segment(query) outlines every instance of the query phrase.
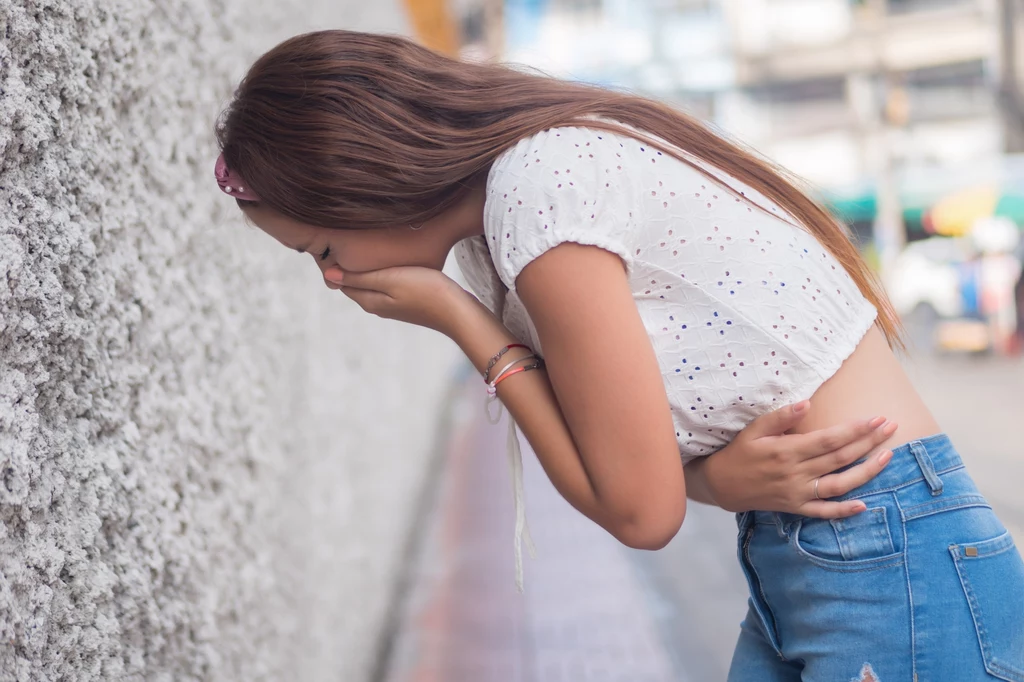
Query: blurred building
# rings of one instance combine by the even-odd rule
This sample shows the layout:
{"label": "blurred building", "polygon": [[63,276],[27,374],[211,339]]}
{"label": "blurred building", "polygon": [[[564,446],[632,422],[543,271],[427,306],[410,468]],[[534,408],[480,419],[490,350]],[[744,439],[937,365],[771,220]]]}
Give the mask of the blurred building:
{"label": "blurred building", "polygon": [[880,246],[891,254],[900,244],[904,219],[912,236],[919,231],[922,211],[942,194],[968,182],[1002,182],[1004,152],[1020,149],[1021,113],[1015,75],[1015,59],[1013,3],[986,0],[728,0],[722,3],[736,59],[736,88],[718,99],[717,120],[777,161],[836,195],[836,207],[857,225],[882,227]]}
{"label": "blurred building", "polygon": [[[498,5],[505,16],[500,29],[505,59],[534,66],[555,75],[632,88],[660,97],[712,122],[806,179],[867,239],[877,223],[880,249],[895,253],[904,237],[904,221],[911,238],[921,233],[922,211],[945,193],[969,183],[1006,184],[1021,175],[1014,159],[1005,156],[1024,147],[1020,95],[1017,87],[1016,0],[504,0],[461,0],[479,16]],[[487,22],[477,21],[477,35],[486,43]]]}

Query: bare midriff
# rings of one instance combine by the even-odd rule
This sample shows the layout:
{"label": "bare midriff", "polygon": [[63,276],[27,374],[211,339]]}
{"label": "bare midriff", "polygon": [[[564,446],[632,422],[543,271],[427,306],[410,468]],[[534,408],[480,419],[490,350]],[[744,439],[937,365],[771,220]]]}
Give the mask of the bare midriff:
{"label": "bare midriff", "polygon": [[803,433],[840,424],[854,420],[883,416],[898,424],[898,429],[889,440],[878,447],[874,452],[940,433],[941,429],[912,384],[896,356],[889,347],[883,334],[877,326],[872,326],[855,350],[832,377],[819,387],[812,397],[810,413],[793,432]]}

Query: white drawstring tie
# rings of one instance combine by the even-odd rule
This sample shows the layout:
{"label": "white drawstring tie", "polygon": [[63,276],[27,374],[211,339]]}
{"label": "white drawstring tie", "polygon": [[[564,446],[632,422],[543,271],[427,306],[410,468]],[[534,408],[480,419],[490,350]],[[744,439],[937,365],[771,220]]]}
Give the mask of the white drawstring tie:
{"label": "white drawstring tie", "polygon": [[[507,458],[513,493],[515,515],[514,548],[516,575],[515,579],[517,589],[521,594],[524,590],[524,577],[522,551],[522,544],[524,539],[531,558],[536,558],[536,550],[528,528],[525,511],[522,456],[518,438],[516,423],[510,412],[508,417]],[[499,423],[502,415],[503,405],[496,395],[489,395],[485,404],[485,411],[491,424]],[[491,405],[494,401],[498,403],[497,413],[492,416]]]}

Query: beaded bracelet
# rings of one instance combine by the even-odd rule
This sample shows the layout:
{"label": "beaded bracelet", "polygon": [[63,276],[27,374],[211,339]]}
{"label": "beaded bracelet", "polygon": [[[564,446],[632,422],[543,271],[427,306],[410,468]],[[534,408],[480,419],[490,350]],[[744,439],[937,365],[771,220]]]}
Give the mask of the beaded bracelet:
{"label": "beaded bracelet", "polygon": [[528,350],[532,350],[527,345],[516,343],[507,345],[493,356],[490,359],[483,373],[484,379],[486,383],[490,383],[489,375],[491,370],[500,358],[504,356],[507,352],[513,348],[523,348]]}

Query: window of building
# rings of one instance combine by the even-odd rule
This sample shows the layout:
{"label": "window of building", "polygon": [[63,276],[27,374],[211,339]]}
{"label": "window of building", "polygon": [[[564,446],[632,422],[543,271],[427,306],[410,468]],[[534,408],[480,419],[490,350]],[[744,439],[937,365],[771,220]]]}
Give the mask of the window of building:
{"label": "window of building", "polygon": [[902,14],[940,9],[946,8],[959,5],[969,5],[976,4],[978,0],[887,0],[888,11],[893,14]]}
{"label": "window of building", "polygon": [[716,5],[720,4],[718,0],[650,0],[651,4],[657,9],[673,12],[689,13],[710,11]]}
{"label": "window of building", "polygon": [[927,88],[956,87],[985,87],[988,81],[984,62],[979,59],[918,69],[906,72],[902,76],[903,83],[908,87]]}
{"label": "window of building", "polygon": [[592,13],[599,12],[602,8],[603,4],[603,0],[553,0],[552,7],[557,11],[569,13]]}
{"label": "window of building", "polygon": [[842,128],[850,123],[851,111],[847,98],[845,76],[765,83],[743,89],[749,100],[756,108],[757,114],[769,135],[777,137],[797,136]]}
{"label": "window of building", "polygon": [[992,112],[995,105],[993,84],[982,59],[918,69],[902,73],[894,80],[905,89],[908,102],[911,119],[920,120],[969,117],[986,115]]}
{"label": "window of building", "polygon": [[795,104],[825,100],[844,100],[846,91],[845,76],[823,78],[794,81],[779,81],[756,85],[747,89],[747,94],[756,101],[767,104]]}

